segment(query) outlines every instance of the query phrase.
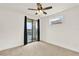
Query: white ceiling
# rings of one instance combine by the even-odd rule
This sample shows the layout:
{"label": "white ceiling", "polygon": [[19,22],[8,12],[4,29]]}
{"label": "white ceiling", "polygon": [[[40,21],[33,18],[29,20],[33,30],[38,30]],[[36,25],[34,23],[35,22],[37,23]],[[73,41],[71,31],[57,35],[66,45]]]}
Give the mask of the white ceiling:
{"label": "white ceiling", "polygon": [[28,17],[37,18],[48,16],[54,14],[58,12],[64,11],[65,10],[76,6],[79,5],[79,4],[75,3],[42,3],[43,7],[52,6],[53,8],[49,10],[46,10],[47,14],[48,15],[41,14],[39,15],[35,15],[35,11],[28,10],[28,8],[36,8],[37,7],[35,3],[0,3],[0,9],[9,10],[10,10],[14,11],[19,12],[28,16]]}

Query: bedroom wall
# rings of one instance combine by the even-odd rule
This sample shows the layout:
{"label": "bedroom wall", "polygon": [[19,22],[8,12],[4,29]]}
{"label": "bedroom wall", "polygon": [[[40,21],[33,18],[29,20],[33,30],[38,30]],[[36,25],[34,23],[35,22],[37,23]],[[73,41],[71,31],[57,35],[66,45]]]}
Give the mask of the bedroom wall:
{"label": "bedroom wall", "polygon": [[16,12],[5,10],[0,10],[0,51],[3,50],[10,48],[16,47],[22,45],[23,45],[23,41],[25,40],[23,38],[24,34],[23,36],[24,32],[23,34],[24,30],[24,15],[21,14]]}
{"label": "bedroom wall", "polygon": [[[40,21],[41,27],[40,29],[41,33],[41,35],[40,33],[41,37],[41,41],[42,40],[46,42],[60,46],[65,48],[73,50],[79,52],[79,6],[66,10],[63,11],[49,16],[41,18],[41,23]],[[50,25],[49,24],[49,20],[53,19],[53,18],[58,16],[64,16],[64,20],[62,24]]]}

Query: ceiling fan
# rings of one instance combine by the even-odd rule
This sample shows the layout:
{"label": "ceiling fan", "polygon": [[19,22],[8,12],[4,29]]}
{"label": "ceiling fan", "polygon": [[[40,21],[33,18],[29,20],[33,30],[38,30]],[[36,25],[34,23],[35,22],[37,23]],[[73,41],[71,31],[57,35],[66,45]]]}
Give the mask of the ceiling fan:
{"label": "ceiling fan", "polygon": [[41,3],[37,3],[37,8],[36,9],[30,8],[27,9],[30,10],[35,10],[36,11],[35,15],[37,15],[37,14],[42,12],[43,14],[47,14],[47,12],[45,12],[45,10],[52,9],[52,6],[44,7],[46,8],[42,7],[42,4]]}

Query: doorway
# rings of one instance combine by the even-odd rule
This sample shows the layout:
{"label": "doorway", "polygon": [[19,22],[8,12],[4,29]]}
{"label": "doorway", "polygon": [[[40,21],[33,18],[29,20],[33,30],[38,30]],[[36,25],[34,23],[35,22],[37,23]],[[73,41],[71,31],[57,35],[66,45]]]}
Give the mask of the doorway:
{"label": "doorway", "polygon": [[32,42],[36,41],[40,41],[40,32],[39,19],[37,20],[35,20],[28,18],[25,16],[24,29],[24,45],[25,45]]}

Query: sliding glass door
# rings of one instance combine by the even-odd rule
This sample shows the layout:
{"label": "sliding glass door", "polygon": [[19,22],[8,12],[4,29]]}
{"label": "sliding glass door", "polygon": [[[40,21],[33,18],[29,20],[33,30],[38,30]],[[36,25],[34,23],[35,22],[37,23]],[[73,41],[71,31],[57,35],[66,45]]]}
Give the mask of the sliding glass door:
{"label": "sliding glass door", "polygon": [[33,41],[33,20],[31,19],[27,19],[27,42],[29,43]]}
{"label": "sliding glass door", "polygon": [[24,44],[25,46],[28,42],[29,43],[36,41],[39,41],[39,29],[38,22],[39,24],[38,20],[36,20],[30,19],[25,16],[25,22],[24,27],[25,25],[24,30]]}
{"label": "sliding glass door", "polygon": [[34,20],[33,23],[33,41],[39,40],[38,39],[38,24],[37,20]]}

